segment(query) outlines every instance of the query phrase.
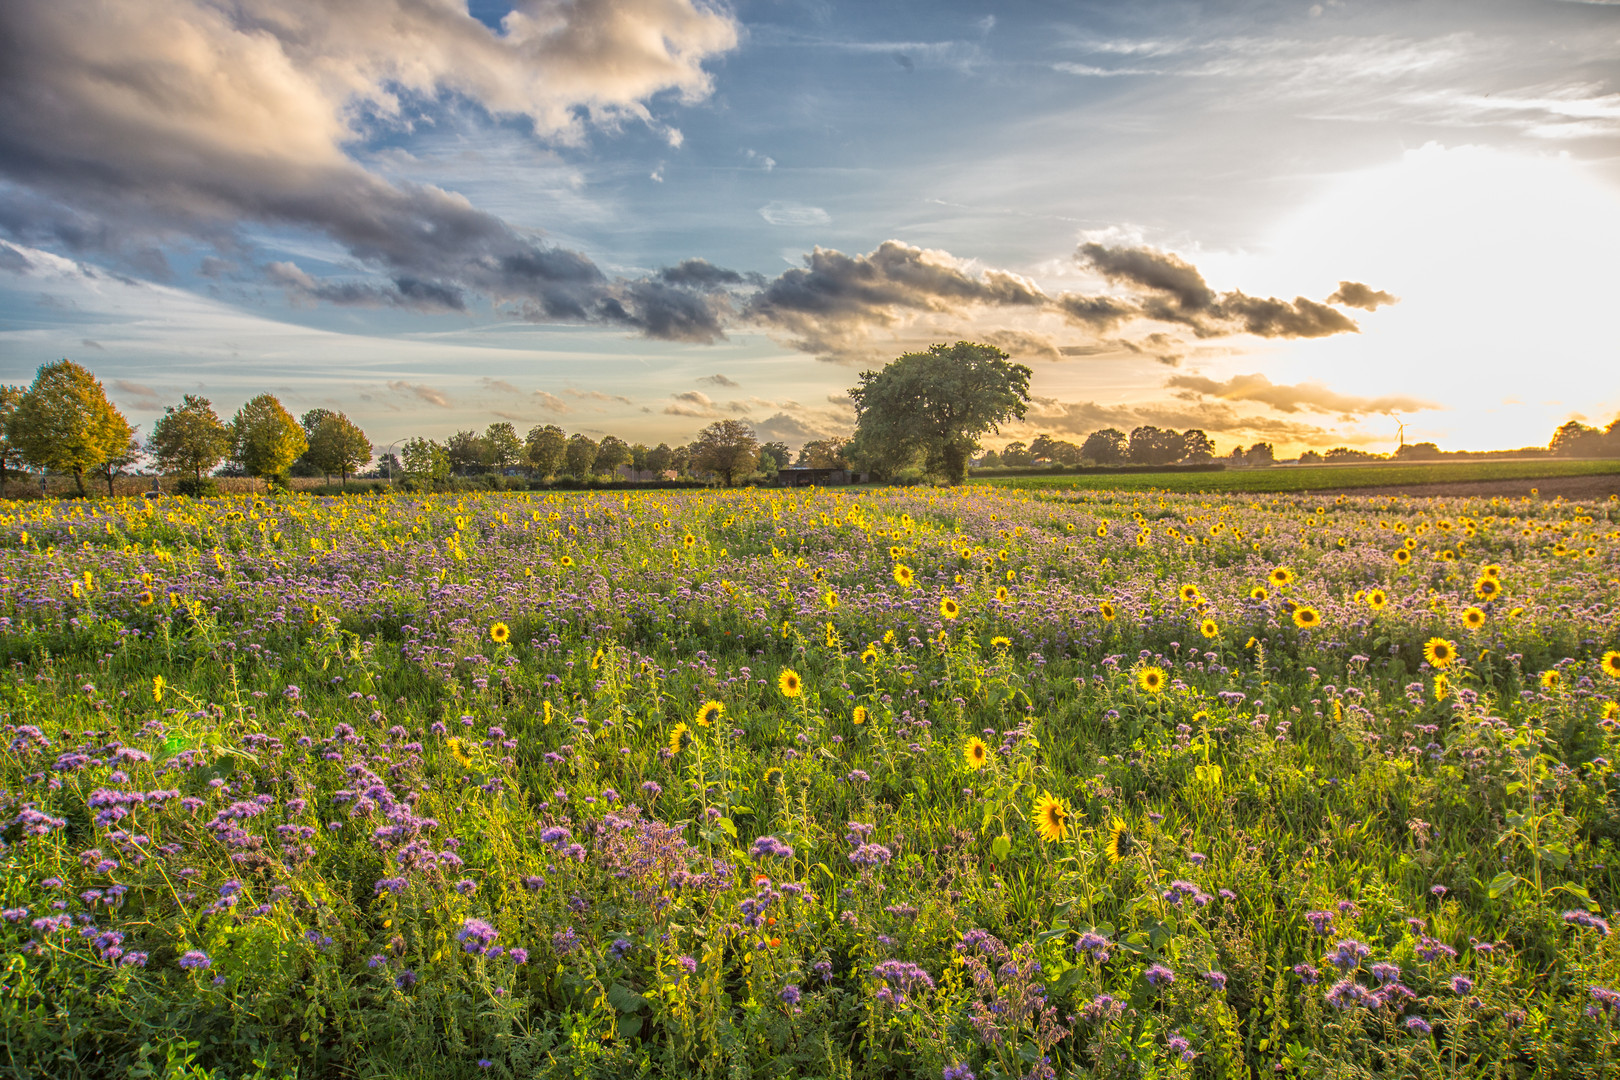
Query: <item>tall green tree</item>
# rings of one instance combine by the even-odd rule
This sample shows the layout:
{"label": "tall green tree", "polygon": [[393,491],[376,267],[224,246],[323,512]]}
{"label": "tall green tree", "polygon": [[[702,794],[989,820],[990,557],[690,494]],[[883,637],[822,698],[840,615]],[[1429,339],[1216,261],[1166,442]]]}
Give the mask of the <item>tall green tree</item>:
{"label": "tall green tree", "polygon": [[525,445],[518,436],[513,425],[508,422],[499,422],[488,426],[482,438],[486,463],[494,467],[496,471],[503,474],[508,467],[516,466],[525,460]]}
{"label": "tall green tree", "polygon": [[154,423],[147,450],[156,459],[158,470],[167,473],[190,473],[199,484],[204,473],[212,471],[231,450],[231,430],[218,418],[208,398],[187,394],[179,405],[166,407],[164,415]]}
{"label": "tall green tree", "polygon": [[6,437],[25,463],[73,474],[80,495],[87,494],[84,481],[85,470],[97,469],[126,453],[135,430],[109,401],[101,384],[88,370],[66,359],[40,368],[32,385],[16,404],[6,422]]}
{"label": "tall green tree", "polygon": [[886,457],[895,460],[910,458],[921,452],[930,471],[943,476],[951,484],[960,484],[966,478],[967,460],[978,448],[980,435],[999,431],[1000,424],[1026,415],[1030,367],[1009,363],[1010,355],[993,346],[962,341],[953,346],[933,345],[925,352],[906,353],[878,372],[862,372],[859,385],[850,390],[858,416],[857,438],[862,458]]}
{"label": "tall green tree", "polygon": [[433,440],[421,438],[413,438],[405,442],[401,450],[402,467],[405,474],[413,480],[425,484],[441,483],[451,475],[451,465],[448,453],[444,447]]}
{"label": "tall green tree", "polygon": [[566,446],[566,467],[569,474],[580,480],[585,480],[591,477],[598,450],[598,444],[585,435],[577,433],[568,439]]}
{"label": "tall green tree", "polygon": [[371,460],[372,448],[368,436],[344,414],[339,412],[329,414],[320,421],[310,435],[307,456],[313,466],[329,476],[333,472],[339,473],[341,482],[345,487],[349,475],[357,471]]}
{"label": "tall green tree", "polygon": [[618,468],[630,462],[632,457],[631,448],[623,441],[616,436],[608,435],[600,442],[594,468],[598,471],[614,474]]}
{"label": "tall green tree", "polygon": [[308,441],[302,429],[273,394],[261,394],[244,404],[231,420],[232,457],[247,475],[263,478],[273,484],[284,483],[286,474],[293,462],[308,448]]}
{"label": "tall green tree", "polygon": [[1127,452],[1128,440],[1125,433],[1115,428],[1106,428],[1089,434],[1082,444],[1080,450],[1082,458],[1089,459],[1099,465],[1118,465],[1125,461]]}
{"label": "tall green tree", "polygon": [[528,432],[525,445],[526,459],[533,473],[546,481],[553,477],[565,466],[568,439],[566,433],[556,425],[537,425]]}
{"label": "tall green tree", "polygon": [[759,447],[754,431],[742,422],[728,419],[715,422],[702,430],[694,443],[691,463],[694,468],[710,471],[718,475],[726,486],[731,486],[737,480],[752,473],[757,469],[759,460]]}
{"label": "tall green tree", "polygon": [[10,418],[26,392],[22,386],[0,385],[0,491],[2,491],[11,471],[22,469],[22,456],[7,433]]}
{"label": "tall green tree", "polygon": [[487,449],[484,439],[472,430],[464,430],[453,433],[445,446],[453,470],[467,476],[487,463]]}

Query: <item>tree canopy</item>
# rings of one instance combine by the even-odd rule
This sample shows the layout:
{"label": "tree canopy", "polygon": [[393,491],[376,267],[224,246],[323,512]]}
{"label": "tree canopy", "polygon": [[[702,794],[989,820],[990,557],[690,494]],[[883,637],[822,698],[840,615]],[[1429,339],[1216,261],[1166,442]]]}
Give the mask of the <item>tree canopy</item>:
{"label": "tree canopy", "polygon": [[418,437],[406,441],[401,449],[402,466],[406,475],[415,481],[425,484],[441,482],[449,477],[451,470],[449,455],[443,446],[433,440]]}
{"label": "tree canopy", "polygon": [[372,448],[366,433],[340,412],[329,414],[320,421],[309,436],[307,456],[312,464],[326,474],[337,472],[342,483],[346,484],[348,477],[371,460]]}
{"label": "tree canopy", "polygon": [[759,447],[754,431],[743,422],[727,419],[710,424],[701,431],[693,445],[691,463],[693,467],[710,471],[718,475],[726,486],[730,486],[738,479],[754,472],[759,463]]}
{"label": "tree canopy", "polygon": [[231,431],[218,417],[208,399],[196,395],[186,394],[179,405],[166,407],[164,415],[154,423],[148,449],[156,460],[158,469],[166,473],[191,473],[199,483],[204,473],[212,471],[231,450]]}
{"label": "tree canopy", "polygon": [[278,480],[284,476],[291,465],[308,448],[308,441],[302,429],[273,394],[261,394],[244,404],[231,421],[232,457],[248,475]]}
{"label": "tree canopy", "polygon": [[84,473],[127,455],[135,430],[109,401],[101,384],[88,370],[66,359],[41,367],[31,387],[20,398],[6,420],[6,437],[24,463],[73,474],[80,494],[85,494]]}
{"label": "tree canopy", "polygon": [[527,461],[536,474],[544,480],[555,476],[565,465],[568,436],[562,429],[555,425],[537,426],[530,430],[527,436],[525,449]]}

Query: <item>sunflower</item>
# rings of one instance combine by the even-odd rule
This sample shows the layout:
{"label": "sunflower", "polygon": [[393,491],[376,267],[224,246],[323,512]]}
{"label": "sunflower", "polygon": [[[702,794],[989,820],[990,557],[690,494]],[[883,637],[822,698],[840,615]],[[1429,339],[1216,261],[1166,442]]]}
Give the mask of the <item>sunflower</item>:
{"label": "sunflower", "polygon": [[960,605],[952,598],[948,597],[944,597],[941,601],[939,609],[940,615],[949,620],[955,620],[960,614]]}
{"label": "sunflower", "polygon": [[1099,538],[1104,538],[1108,535],[1107,524],[1098,524],[1094,534]]}
{"label": "sunflower", "polygon": [[1117,817],[1110,822],[1109,832],[1104,851],[1110,862],[1116,864],[1133,853],[1136,847],[1136,839],[1125,822]]}
{"label": "sunflower", "polygon": [[1220,632],[1219,627],[1215,620],[1211,619],[1204,619],[1200,625],[1200,631],[1203,636],[1207,638],[1212,639],[1218,636]]}
{"label": "sunflower", "polygon": [[1601,669],[1610,677],[1620,679],[1620,651],[1611,650],[1604,653],[1600,662]]}
{"label": "sunflower", "polygon": [[1007,603],[1010,599],[1010,594],[1005,586],[998,586],[995,597],[998,602]]}
{"label": "sunflower", "polygon": [[1502,571],[1500,564],[1486,564],[1479,569],[1482,576],[1495,579],[1499,579]]}
{"label": "sunflower", "polygon": [[1604,704],[1602,714],[1602,719],[1606,721],[1614,721],[1620,718],[1620,702],[1610,701]]}
{"label": "sunflower", "polygon": [[981,769],[989,759],[989,748],[983,740],[977,737],[971,737],[963,748],[963,757],[967,764],[974,770]]}
{"label": "sunflower", "polygon": [[1461,613],[1461,620],[1468,629],[1477,629],[1485,624],[1486,618],[1485,612],[1478,607],[1470,606]]}
{"label": "sunflower", "polygon": [[677,754],[690,745],[694,737],[689,727],[684,723],[677,723],[670,733],[668,744],[672,754]]}
{"label": "sunflower", "polygon": [[1380,611],[1388,604],[1388,596],[1382,589],[1373,589],[1367,595],[1366,599],[1369,606],[1375,611]]}
{"label": "sunflower", "polygon": [[1303,629],[1315,628],[1321,621],[1320,615],[1314,608],[1307,606],[1300,606],[1293,611],[1293,620],[1296,626]]}
{"label": "sunflower", "polygon": [[1549,669],[1541,675],[1539,682],[1543,689],[1551,690],[1556,688],[1561,684],[1562,678],[1560,672],[1555,669]]}
{"label": "sunflower", "polygon": [[138,595],[137,599],[140,605],[144,607],[153,605],[155,599],[154,594],[149,590],[144,590]]}
{"label": "sunflower", "polygon": [[694,547],[696,543],[696,538],[692,534],[688,533],[684,535],[682,542],[685,548],[690,549]]}
{"label": "sunflower", "polygon": [[823,600],[826,606],[830,610],[835,610],[839,605],[839,598],[835,591],[829,590],[823,595]]}
{"label": "sunflower", "polygon": [[571,568],[574,564],[574,560],[569,555],[563,555],[557,560],[557,564],[564,568]]}
{"label": "sunflower", "polygon": [[1423,658],[1432,666],[1438,669],[1445,669],[1457,658],[1457,652],[1455,644],[1445,639],[1438,637],[1432,637],[1425,644],[1423,648]]}
{"label": "sunflower", "polygon": [[510,639],[510,631],[507,625],[502,622],[495,622],[491,626],[489,631],[492,641],[498,644],[504,644]]}
{"label": "sunflower", "polygon": [[1403,566],[1410,562],[1411,552],[1404,548],[1398,548],[1393,552],[1392,557],[1397,564]]}
{"label": "sunflower", "polygon": [[1489,601],[1501,594],[1502,587],[1498,578],[1486,575],[1481,577],[1474,583],[1473,590],[1478,599]]}
{"label": "sunflower", "polygon": [[904,564],[896,563],[892,571],[893,577],[896,583],[903,587],[912,587],[914,580],[914,573],[912,569]]}
{"label": "sunflower", "polygon": [[1179,599],[1184,603],[1192,604],[1197,603],[1200,599],[1200,594],[1196,585],[1192,584],[1186,584],[1181,586],[1178,592]]}
{"label": "sunflower", "polygon": [[1293,581],[1293,574],[1287,567],[1279,566],[1273,569],[1268,576],[1270,582],[1279,588],[1288,586]]}
{"label": "sunflower", "polygon": [[708,700],[703,703],[697,711],[694,718],[694,723],[701,727],[707,727],[721,719],[725,711],[725,707],[723,703],[713,700]]}
{"label": "sunflower", "polygon": [[786,668],[780,672],[777,682],[778,691],[784,696],[790,698],[799,697],[803,689],[802,680],[798,673],[792,669]]}
{"label": "sunflower", "polygon": [[774,787],[780,787],[784,779],[784,774],[782,769],[778,767],[770,767],[765,771],[764,780],[767,785]]}
{"label": "sunflower", "polygon": [[465,752],[459,739],[454,736],[446,740],[446,745],[455,760],[464,767],[470,767],[473,763],[472,758]]}
{"label": "sunflower", "polygon": [[1010,648],[1011,642],[1008,637],[999,635],[991,638],[990,644],[993,649],[1006,649]]}
{"label": "sunflower", "polygon": [[870,664],[878,658],[879,654],[875,643],[870,643],[862,653],[860,658],[863,664]]}
{"label": "sunflower", "polygon": [[1162,691],[1166,683],[1166,673],[1158,667],[1147,667],[1139,671],[1137,677],[1137,684],[1142,691],[1150,693],[1158,693]]}
{"label": "sunflower", "polygon": [[841,647],[841,640],[838,634],[836,627],[833,623],[829,622],[825,626],[825,644],[827,648],[834,649]]}
{"label": "sunflower", "polygon": [[889,551],[891,559],[899,559],[904,553],[904,549],[899,546],[890,546]]}
{"label": "sunflower", "polygon": [[1048,791],[1044,791],[1036,800],[1030,816],[1031,823],[1035,826],[1040,835],[1048,842],[1054,842],[1067,838],[1069,812],[1060,799],[1054,796]]}
{"label": "sunflower", "polygon": [[1264,602],[1269,598],[1269,594],[1266,588],[1262,586],[1256,586],[1249,592],[1249,597],[1252,601],[1259,602]]}
{"label": "sunflower", "polygon": [[1106,621],[1113,621],[1117,615],[1117,610],[1111,602],[1104,601],[1099,606],[1099,612]]}

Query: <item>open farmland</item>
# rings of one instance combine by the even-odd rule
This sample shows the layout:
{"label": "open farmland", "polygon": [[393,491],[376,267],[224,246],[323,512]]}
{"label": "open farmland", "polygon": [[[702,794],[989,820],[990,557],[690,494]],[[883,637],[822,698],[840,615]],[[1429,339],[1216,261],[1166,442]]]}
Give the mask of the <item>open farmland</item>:
{"label": "open farmland", "polygon": [[[1444,485],[1458,485],[1455,494],[1527,494],[1532,483],[1544,479],[1585,478],[1596,482],[1569,493],[1590,497],[1620,489],[1620,461],[1567,459],[1428,463],[1291,466],[1229,470],[1221,472],[1174,472],[1113,475],[1068,475],[1057,473],[973,479],[973,483],[1035,491],[1075,490],[1274,493],[1368,489],[1422,489],[1422,494],[1446,494]],[[1502,491],[1472,489],[1504,484]]]}
{"label": "open farmland", "polygon": [[1605,920],[1617,903],[1620,518],[1616,503],[1030,493],[978,485],[967,490],[123,501],[14,505],[0,523],[0,721],[5,1072],[23,1078],[91,1076],[1261,1076],[1609,1076],[1615,1066],[1620,952]]}

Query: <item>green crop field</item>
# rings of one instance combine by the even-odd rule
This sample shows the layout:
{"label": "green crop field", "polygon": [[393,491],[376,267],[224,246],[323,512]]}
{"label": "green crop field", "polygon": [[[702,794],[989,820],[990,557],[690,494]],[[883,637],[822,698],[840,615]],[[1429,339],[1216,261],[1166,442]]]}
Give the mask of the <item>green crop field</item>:
{"label": "green crop field", "polygon": [[1049,474],[971,479],[970,483],[1033,490],[1090,490],[1200,492],[1264,492],[1329,491],[1371,487],[1620,474],[1620,461],[1608,460],[1513,461],[1406,464],[1367,464],[1328,466],[1284,466],[1205,473],[1180,473],[1176,472],[1094,476]]}
{"label": "green crop field", "polygon": [[948,491],[919,489],[175,499],[11,504],[0,517],[0,1018],[5,1078],[731,1078],[1610,1077],[1620,1065],[1620,945],[1608,924],[1620,895],[1620,508],[1610,502],[1309,500],[1081,492],[1061,500],[988,485]]}

